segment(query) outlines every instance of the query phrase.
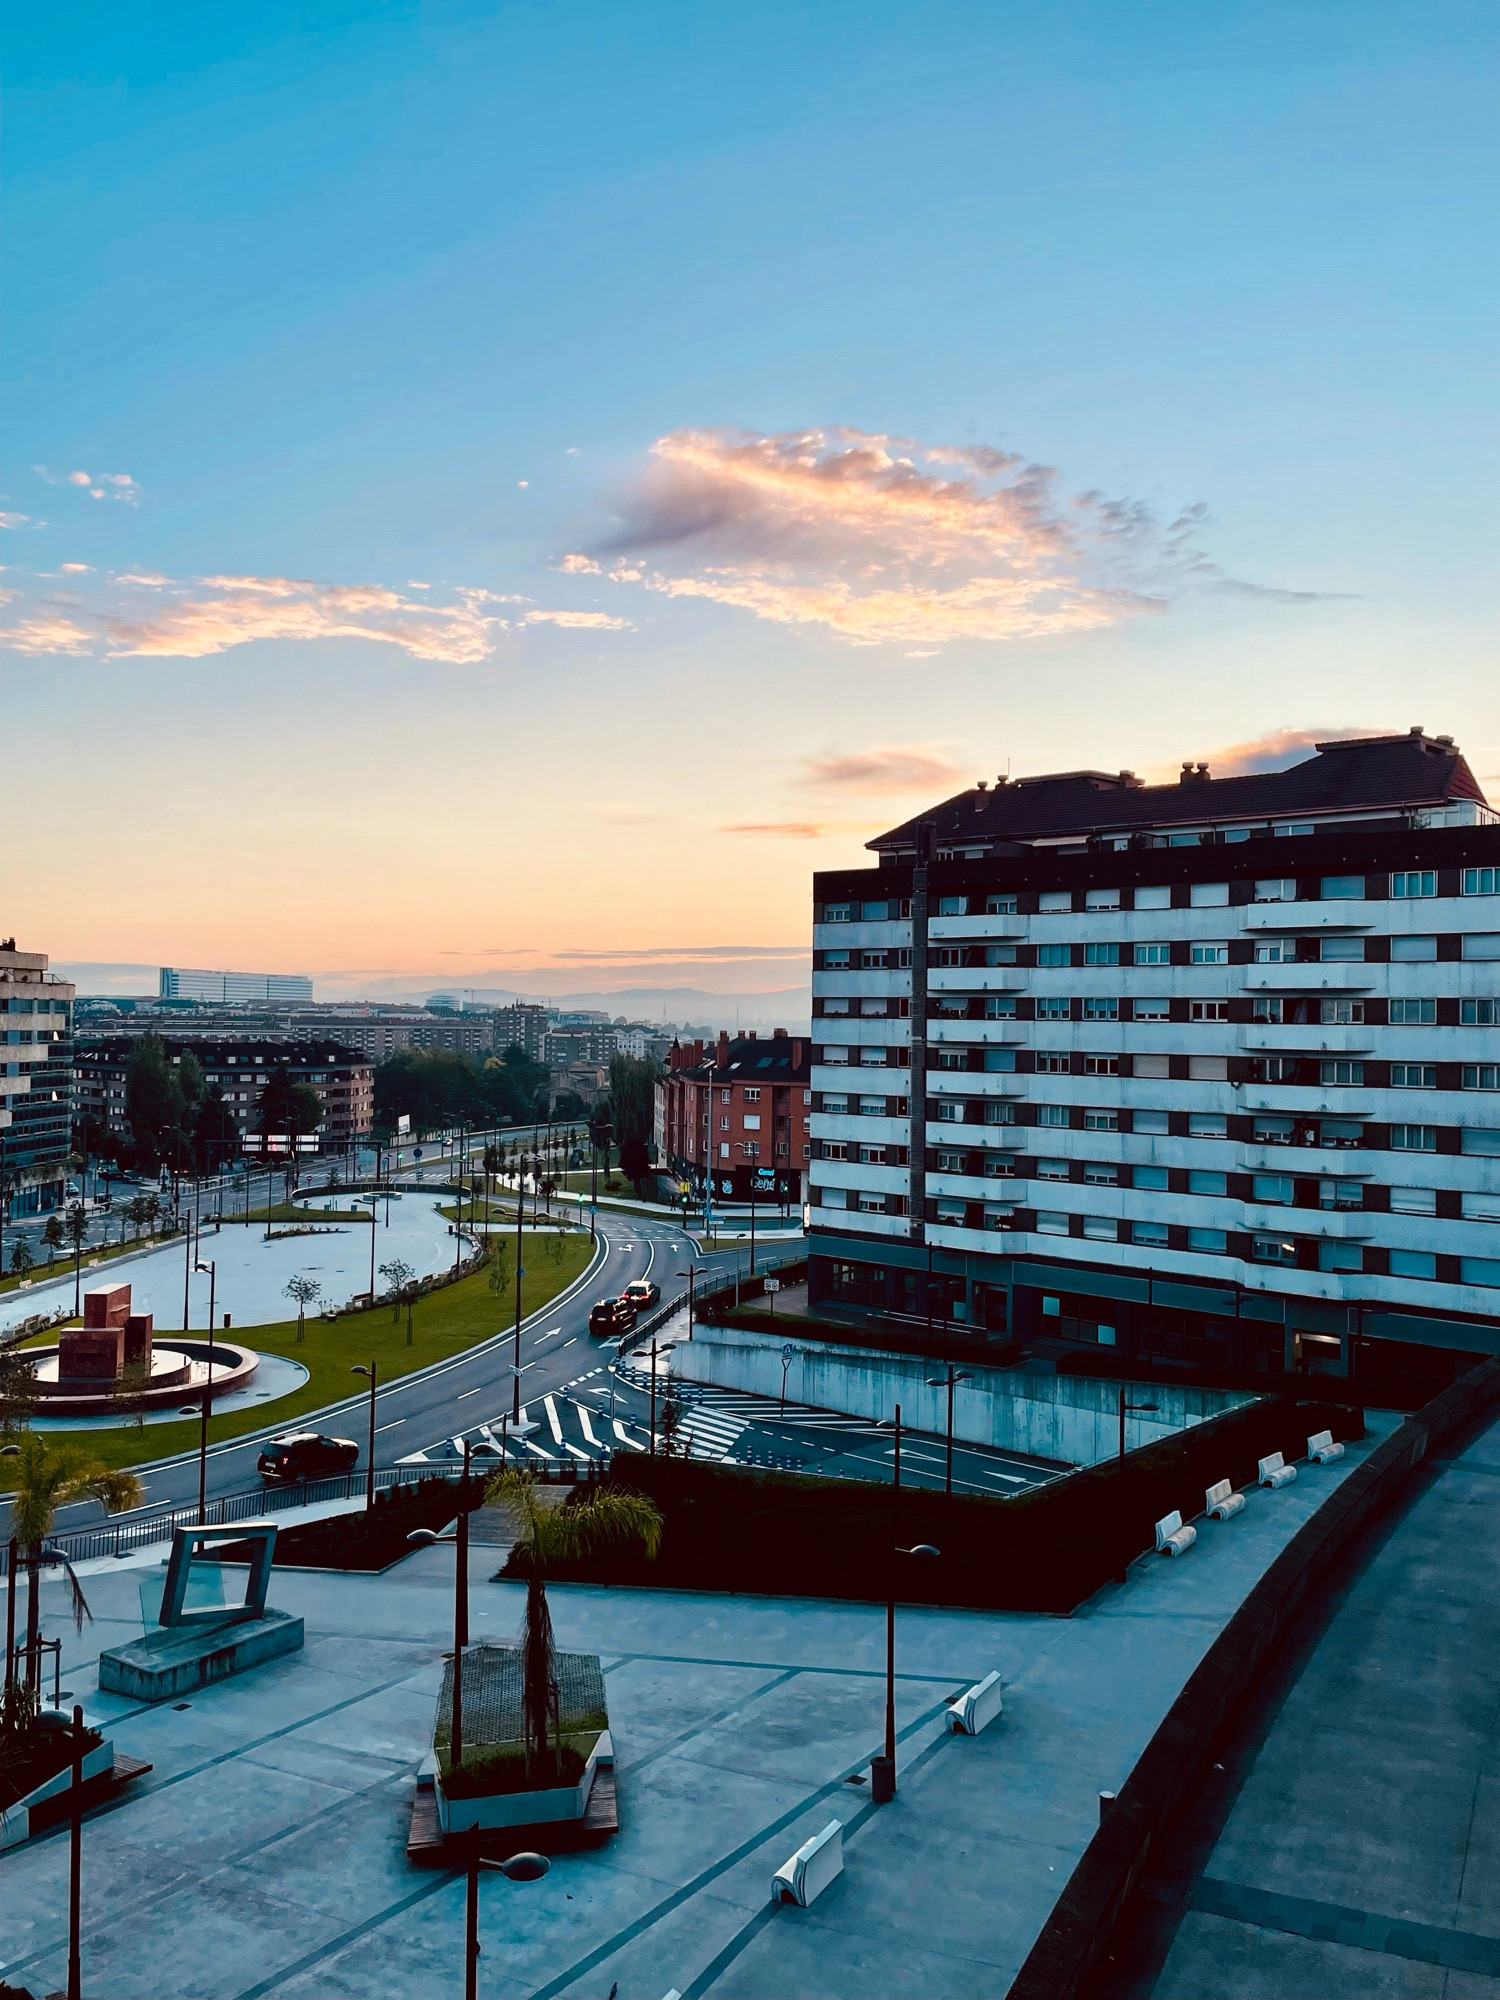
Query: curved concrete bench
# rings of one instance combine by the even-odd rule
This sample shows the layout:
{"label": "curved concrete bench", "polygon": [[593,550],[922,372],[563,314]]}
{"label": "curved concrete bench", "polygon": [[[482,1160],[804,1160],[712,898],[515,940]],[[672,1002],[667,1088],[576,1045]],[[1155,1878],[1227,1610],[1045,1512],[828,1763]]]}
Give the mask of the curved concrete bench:
{"label": "curved concrete bench", "polygon": [[1258,1484],[1277,1490],[1291,1483],[1297,1478],[1296,1468],[1285,1464],[1284,1455],[1279,1451],[1260,1459],[1258,1463]]}
{"label": "curved concrete bench", "polygon": [[1222,1479],[1205,1490],[1205,1513],[1222,1521],[1228,1521],[1244,1509],[1246,1502],[1243,1494],[1235,1492],[1229,1479]]}
{"label": "curved concrete bench", "polygon": [[1175,1557],[1184,1553],[1196,1542],[1197,1536],[1195,1527],[1183,1524],[1180,1511],[1174,1510],[1155,1524],[1156,1551]]}
{"label": "curved concrete bench", "polygon": [[1309,1461],[1324,1464],[1332,1462],[1344,1455],[1345,1446],[1333,1440],[1331,1432],[1326,1429],[1307,1438],[1307,1454]]}
{"label": "curved concrete bench", "polygon": [[977,1735],[1002,1713],[1003,1706],[1001,1674],[995,1669],[948,1706],[947,1712],[950,1732]]}
{"label": "curved concrete bench", "polygon": [[842,1822],[834,1818],[817,1834],[804,1843],[772,1876],[771,1899],[775,1904],[788,1903],[807,1908],[842,1872]]}

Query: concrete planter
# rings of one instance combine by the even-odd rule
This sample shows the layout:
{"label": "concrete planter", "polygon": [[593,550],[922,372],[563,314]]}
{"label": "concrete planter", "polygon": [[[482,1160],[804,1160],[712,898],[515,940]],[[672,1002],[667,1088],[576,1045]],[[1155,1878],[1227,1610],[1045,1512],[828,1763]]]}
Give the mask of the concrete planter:
{"label": "concrete planter", "polygon": [[[31,1834],[30,1817],[31,1809],[69,1790],[72,1782],[72,1767],[71,1763],[0,1814],[0,1851],[27,1841]],[[84,1783],[113,1769],[115,1748],[108,1737],[84,1755],[82,1775]]]}
{"label": "concrete planter", "polygon": [[576,1786],[449,1800],[439,1777],[434,1782],[439,1826],[443,1836],[476,1829],[495,1830],[520,1826],[565,1823],[582,1819],[587,1810],[598,1766],[614,1763],[608,1730],[601,1733]]}

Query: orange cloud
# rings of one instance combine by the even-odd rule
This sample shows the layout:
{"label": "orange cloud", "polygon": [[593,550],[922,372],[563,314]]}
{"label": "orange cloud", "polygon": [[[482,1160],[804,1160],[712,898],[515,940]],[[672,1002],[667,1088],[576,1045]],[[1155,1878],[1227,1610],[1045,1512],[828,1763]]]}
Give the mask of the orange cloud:
{"label": "orange cloud", "polygon": [[[1282,770],[1313,755],[1318,742],[1347,740],[1386,734],[1402,734],[1400,729],[1371,725],[1367,726],[1336,726],[1318,729],[1285,727],[1252,740],[1223,747],[1208,754],[1206,759],[1215,778]],[[1177,768],[1174,764],[1166,775],[1175,777]]]}
{"label": "orange cloud", "polygon": [[822,824],[790,820],[732,823],[722,825],[720,830],[727,833],[789,839],[814,839],[822,837],[829,829]]}
{"label": "orange cloud", "polygon": [[873,746],[867,749],[840,755],[804,759],[806,782],[859,793],[886,794],[933,790],[954,783],[962,774],[960,768],[942,753],[927,746]]}

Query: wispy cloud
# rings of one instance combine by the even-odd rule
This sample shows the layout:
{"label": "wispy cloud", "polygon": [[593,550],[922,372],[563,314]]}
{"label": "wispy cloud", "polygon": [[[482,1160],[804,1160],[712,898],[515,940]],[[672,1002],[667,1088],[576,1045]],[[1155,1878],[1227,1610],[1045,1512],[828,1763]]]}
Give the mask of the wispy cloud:
{"label": "wispy cloud", "polygon": [[954,783],[963,773],[943,751],[924,745],[872,747],[839,755],[803,759],[803,782],[853,793],[879,795],[933,790]]}
{"label": "wispy cloud", "polygon": [[532,608],[504,617],[490,607],[525,603],[522,598],[460,588],[446,602],[375,584],[339,585],[307,579],[224,574],[181,583],[154,572],[132,571],[104,580],[91,596],[62,595],[33,605],[0,631],[0,645],[27,654],[97,654],[109,658],[208,658],[256,641],[366,640],[392,646],[417,659],[469,666],[487,657],[501,633],[543,624],[594,630],[620,630],[629,622],[603,613]]}
{"label": "wispy cloud", "polygon": [[1322,728],[1281,728],[1251,740],[1222,747],[1207,754],[1206,759],[1214,777],[1226,777],[1280,770],[1313,756],[1318,742],[1340,741],[1403,732],[1388,726],[1341,725]]}
{"label": "wispy cloud", "polygon": [[1207,515],[1198,505],[1165,519],[1143,502],[1090,490],[1066,495],[1056,469],[990,446],[954,447],[831,427],[771,435],[722,429],[679,430],[657,440],[638,479],[619,501],[620,530],[594,552],[570,552],[558,565],[565,573],[597,575],[676,598],[704,598],[783,625],[822,627],[856,643],[932,648],[954,640],[1006,641],[1105,628],[1164,607],[1185,589],[1228,589],[1299,602],[1315,596],[1229,579],[1196,545]]}
{"label": "wispy cloud", "polygon": [[125,473],[92,474],[83,469],[74,469],[64,473],[56,472],[38,464],[32,469],[47,484],[55,486],[70,486],[84,491],[95,500],[111,499],[133,505],[139,504],[141,489],[133,476]]}
{"label": "wispy cloud", "polygon": [[829,829],[822,824],[788,819],[771,821],[726,823],[719,829],[726,833],[785,839],[810,840],[822,837]]}
{"label": "wispy cloud", "polygon": [[30,517],[24,513],[12,511],[0,511],[0,529],[13,530],[18,530],[29,523]]}

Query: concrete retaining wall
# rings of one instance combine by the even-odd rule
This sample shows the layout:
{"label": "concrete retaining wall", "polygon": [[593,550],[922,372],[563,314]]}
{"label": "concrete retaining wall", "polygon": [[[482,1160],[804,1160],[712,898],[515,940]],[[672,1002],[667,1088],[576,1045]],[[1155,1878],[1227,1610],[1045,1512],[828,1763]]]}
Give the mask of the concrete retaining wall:
{"label": "concrete retaining wall", "polygon": [[[672,1372],[687,1378],[773,1397],[782,1395],[783,1349],[792,1350],[786,1373],[787,1399],[822,1409],[888,1422],[900,1402],[905,1424],[930,1433],[944,1433],[947,1419],[947,1389],[927,1387],[927,1377],[944,1374],[944,1364],[872,1349],[779,1338],[758,1330],[698,1326],[690,1342],[680,1342],[670,1351]],[[1120,1384],[1091,1378],[1031,1374],[967,1364],[970,1379],[957,1384],[954,1397],[955,1438],[1073,1465],[1091,1465],[1118,1454]],[[1127,1416],[1126,1441],[1128,1449],[1153,1442],[1255,1399],[1248,1394],[1153,1384],[1124,1385],[1127,1402],[1157,1404],[1154,1412]]]}
{"label": "concrete retaining wall", "polygon": [[1088,1987],[1135,1885],[1152,1869],[1154,1852],[1197,1795],[1218,1746],[1232,1735],[1247,1692],[1267,1668],[1303,1611],[1326,1595],[1372,1525],[1406,1493],[1423,1463],[1493,1416],[1500,1403],[1500,1360],[1483,1363],[1408,1419],[1355,1468],[1273,1562],[1201,1662],[1155,1733],[1064,1888],[1008,1994],[1007,2000],[1073,2000]]}

